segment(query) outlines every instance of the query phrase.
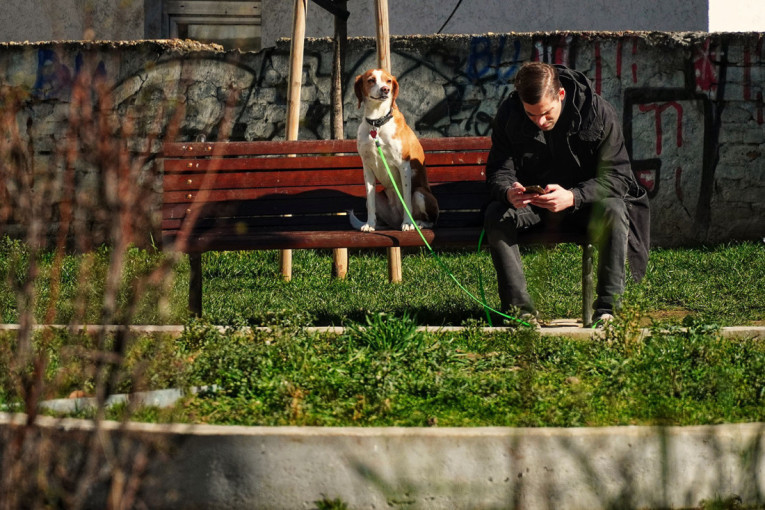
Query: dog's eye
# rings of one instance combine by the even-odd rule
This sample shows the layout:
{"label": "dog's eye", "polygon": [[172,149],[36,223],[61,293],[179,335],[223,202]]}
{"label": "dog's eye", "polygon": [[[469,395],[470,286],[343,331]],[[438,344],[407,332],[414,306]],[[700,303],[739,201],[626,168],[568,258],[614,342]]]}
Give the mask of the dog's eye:
{"label": "dog's eye", "polygon": [[369,84],[373,84],[377,81],[373,78],[371,78],[367,80]]}

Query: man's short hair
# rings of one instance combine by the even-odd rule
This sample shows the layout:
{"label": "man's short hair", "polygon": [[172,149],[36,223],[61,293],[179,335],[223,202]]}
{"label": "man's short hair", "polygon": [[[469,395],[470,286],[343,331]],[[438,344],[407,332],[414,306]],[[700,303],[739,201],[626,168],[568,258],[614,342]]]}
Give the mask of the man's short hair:
{"label": "man's short hair", "polygon": [[558,70],[557,68],[549,64],[538,62],[526,62],[516,74],[514,82],[515,88],[524,104],[536,105],[546,96],[552,98],[556,98],[561,86]]}

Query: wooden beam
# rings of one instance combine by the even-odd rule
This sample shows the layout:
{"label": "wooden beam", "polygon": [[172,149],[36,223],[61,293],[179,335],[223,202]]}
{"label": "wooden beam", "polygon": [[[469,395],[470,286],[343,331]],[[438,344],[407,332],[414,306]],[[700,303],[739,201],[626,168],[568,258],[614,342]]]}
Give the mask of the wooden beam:
{"label": "wooden beam", "polygon": [[[304,45],[307,11],[307,0],[295,0],[293,15],[293,27],[290,51],[290,67],[288,87],[288,98],[286,128],[286,140],[297,140],[299,131],[300,111],[300,100],[303,69]],[[290,281],[292,274],[292,250],[282,250],[280,254],[280,272],[284,281]]]}
{"label": "wooden beam", "polygon": [[388,255],[389,282],[394,283],[402,283],[401,247],[392,247],[387,249]]}
{"label": "wooden beam", "polygon": [[[336,8],[345,11],[346,17],[336,16],[334,22],[335,31],[334,38],[334,49],[332,75],[331,100],[332,104],[332,139],[344,139],[343,104],[343,73],[347,40],[347,0],[336,0],[335,4]],[[339,279],[345,279],[348,268],[348,248],[335,248],[333,252],[333,258],[332,275]]]}
{"label": "wooden beam", "polygon": [[293,29],[290,53],[290,65],[288,89],[287,122],[287,140],[297,140],[298,134],[300,115],[300,98],[302,81],[305,31],[306,26],[307,4],[307,0],[295,0],[293,23]]}
{"label": "wooden beam", "polygon": [[392,73],[391,67],[390,50],[390,36],[388,12],[388,0],[376,0],[377,45],[378,67]]}
{"label": "wooden beam", "polygon": [[[390,37],[388,7],[388,0],[376,0],[377,47],[377,51],[378,67],[392,73],[390,49]],[[399,283],[402,281],[402,274],[401,269],[402,265],[400,248],[388,248],[389,281]]]}

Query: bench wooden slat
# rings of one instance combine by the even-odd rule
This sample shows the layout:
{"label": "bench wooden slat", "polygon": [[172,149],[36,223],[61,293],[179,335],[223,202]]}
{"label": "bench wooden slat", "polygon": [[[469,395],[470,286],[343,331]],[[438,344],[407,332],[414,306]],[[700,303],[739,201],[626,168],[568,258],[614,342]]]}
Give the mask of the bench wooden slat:
{"label": "bench wooden slat", "polygon": [[[329,229],[352,230],[350,221],[346,213],[332,213],[310,212],[288,216],[279,213],[280,209],[274,208],[273,214],[263,214],[262,209],[256,214],[251,215],[241,211],[236,212],[236,221],[231,221],[226,217],[226,213],[216,216],[202,212],[196,219],[193,230],[204,230],[220,224],[231,223],[245,227],[249,230],[260,228],[266,229],[278,226],[294,230],[312,230],[319,231]],[[438,223],[439,227],[448,228],[458,226],[472,226],[477,227],[481,225],[481,209],[462,209],[457,211],[442,211]],[[162,227],[166,234],[170,235],[172,230],[177,230],[181,228],[186,217],[185,210],[180,212],[176,211],[165,210],[162,219]],[[356,208],[355,213],[363,221],[366,217],[365,212]]]}
{"label": "bench wooden slat", "polygon": [[173,142],[164,144],[163,153],[165,157],[194,157],[248,155],[259,154],[286,155],[298,153],[306,154],[337,153],[356,153],[356,140],[348,140],[315,140],[236,142]]}
{"label": "bench wooden slat", "polygon": [[[284,155],[296,153],[356,153],[356,139],[346,140],[308,140],[286,141],[226,142],[174,142],[163,144],[163,157],[185,157],[219,155],[244,155],[261,154]],[[459,152],[491,148],[491,141],[489,137],[452,137],[450,138],[421,138],[420,141],[425,151],[442,151]]]}
{"label": "bench wooden slat", "polygon": [[[258,210],[263,214],[276,214],[281,211],[285,214],[293,214],[301,212],[342,212],[350,208],[365,209],[365,191],[362,185],[350,186],[319,190],[306,189],[304,194],[292,194],[295,199],[285,205],[284,200],[286,193],[280,193],[278,188],[259,190],[254,189],[232,190],[216,190],[204,192],[198,194],[181,191],[166,192],[163,207],[164,216],[169,211],[175,211],[172,217],[181,217],[186,214],[186,210],[193,207],[206,207],[212,215],[220,215],[227,207],[241,212],[248,211],[256,215]],[[472,183],[444,184],[434,189],[442,212],[451,209],[479,209],[486,204],[486,192],[481,182]]]}
{"label": "bench wooden slat", "polygon": [[206,174],[192,175],[166,175],[164,179],[164,186],[166,191],[211,189],[236,189],[282,187],[298,186],[302,188],[307,186],[316,187],[331,187],[347,185],[358,185],[363,184],[363,178],[360,169],[349,170],[327,171],[319,172],[308,170],[285,172],[230,172],[217,174],[213,177],[206,178]]}
{"label": "bench wooden slat", "polygon": [[491,137],[445,137],[443,138],[420,138],[421,145],[425,151],[438,151],[436,150],[455,152],[462,152],[483,149],[487,150],[491,148]]}
{"label": "bench wooden slat", "polygon": [[485,172],[483,166],[449,166],[447,167],[432,167],[428,168],[428,174],[429,182],[433,188],[442,183],[452,183],[472,181],[479,181],[485,184]]}
{"label": "bench wooden slat", "polygon": [[[238,229],[246,225],[249,230],[279,226],[288,230],[348,230],[352,228],[346,212],[330,213],[320,211],[318,206],[315,210],[308,210],[289,215],[279,214],[280,210],[274,208],[275,214],[264,214],[262,207],[255,210],[248,210],[245,203],[242,207],[235,210],[228,210],[219,208],[207,210],[203,207],[193,206],[201,211],[195,222],[193,230],[206,230],[213,226],[224,225],[233,225]],[[481,224],[480,208],[474,209],[445,210],[440,213],[438,225],[443,227],[464,226],[477,226]],[[173,222],[177,222],[175,229],[180,228],[185,216],[185,210],[180,216],[174,215],[169,208],[164,211],[163,220],[169,225]],[[355,212],[356,216],[362,220],[366,218],[366,212],[358,208]],[[363,205],[362,201],[355,205]]]}
{"label": "bench wooden slat", "polygon": [[292,158],[280,157],[232,158],[169,159],[165,161],[165,171],[169,173],[190,173],[223,172],[247,170],[251,171],[286,170],[290,171],[305,170],[330,170],[347,168],[362,169],[362,163],[359,155],[345,155],[343,156],[310,156],[306,157],[300,156]]}
{"label": "bench wooden slat", "polygon": [[[204,233],[197,233],[189,237],[189,247],[184,251],[206,251],[212,248],[216,250],[309,249],[355,248],[378,248],[412,246],[422,246],[422,241],[416,232],[384,231],[365,233],[348,230],[324,231],[269,231],[256,233],[238,234],[228,229],[212,229]],[[433,231],[422,231],[431,242],[433,238]]]}
{"label": "bench wooden slat", "polygon": [[318,192],[313,198],[291,201],[287,205],[281,200],[251,200],[231,201],[227,203],[211,202],[180,203],[176,204],[167,203],[163,205],[163,219],[181,219],[187,216],[192,211],[202,219],[209,217],[222,217],[229,221],[235,221],[238,216],[252,217],[273,215],[298,214],[304,215],[317,214],[333,214],[342,213],[349,209],[358,210],[364,210],[365,201],[362,194],[356,197],[350,195],[342,196],[333,195],[330,199],[321,198]]}
{"label": "bench wooden slat", "polygon": [[[344,230],[330,231],[271,231],[256,233],[236,233],[228,229],[212,229],[204,233],[196,233],[189,237],[190,247],[187,251],[206,251],[212,247],[216,250],[311,249],[415,247],[423,246],[422,238],[416,231],[384,230],[369,233]],[[439,230],[423,229],[422,233],[432,246],[467,245],[476,245],[481,231],[474,228],[452,228]]]}
{"label": "bench wooden slat", "polygon": [[[299,230],[307,232],[338,231],[354,231],[350,226],[348,216],[341,216],[331,217],[327,216],[301,217],[292,217],[270,216],[272,217],[246,218],[240,218],[236,225],[231,228],[244,232],[264,231],[274,229],[293,231]],[[469,228],[480,231],[481,221],[480,211],[475,211],[472,216],[462,214],[454,216],[444,215],[437,228],[443,231],[453,228]],[[215,220],[211,219],[197,223],[191,231],[198,233],[206,232],[220,227]],[[170,233],[169,230],[180,230],[183,225],[183,219],[166,219],[162,221],[162,225],[167,227],[169,237],[178,233]]]}
{"label": "bench wooden slat", "polygon": [[[294,187],[296,193],[301,193],[306,186],[328,188],[349,185],[363,185],[363,174],[360,168],[350,170],[327,170],[320,172],[313,170],[303,170],[268,172],[230,172],[210,174],[166,174],[163,181],[165,192],[190,191],[209,189],[289,188]],[[430,167],[428,171],[430,183],[434,189],[441,183],[450,183],[462,181],[485,181],[483,167],[471,166]]]}
{"label": "bench wooden slat", "polygon": [[[356,155],[340,156],[303,157],[287,158],[262,157],[254,158],[235,158],[165,159],[164,164],[164,170],[166,174],[190,174],[214,172],[235,172],[244,170],[257,173],[262,171],[277,170],[290,172],[304,170],[308,171],[354,169],[360,172],[363,167],[360,157]],[[463,168],[473,165],[484,167],[486,163],[486,154],[477,152],[464,154],[432,153],[426,154],[426,167],[430,175],[431,168],[453,166]]]}
{"label": "bench wooden slat", "polygon": [[[416,247],[424,246],[422,239],[416,231],[382,230],[370,233],[343,230],[329,231],[290,231],[292,230],[237,233],[229,228],[218,228],[202,233],[195,233],[189,237],[189,252],[201,252],[213,249],[220,251],[279,249],[310,249]],[[470,248],[477,247],[481,232],[481,228],[467,227],[449,228],[423,229],[422,233],[431,246],[438,247],[460,246]],[[522,235],[519,241],[525,244],[551,245],[563,243],[583,244],[582,236],[553,233],[532,233]],[[175,236],[168,240],[175,241]]]}
{"label": "bench wooden slat", "polygon": [[[365,197],[364,185],[326,187],[318,190],[310,187],[283,187],[207,190],[199,192],[181,191],[168,192],[164,200],[167,203],[199,203],[253,200],[268,200],[287,199],[295,201],[299,201],[306,198],[299,196],[303,194],[320,198],[325,197],[330,200],[342,200],[345,196],[354,197]],[[334,210],[339,209],[330,202],[327,207]]]}

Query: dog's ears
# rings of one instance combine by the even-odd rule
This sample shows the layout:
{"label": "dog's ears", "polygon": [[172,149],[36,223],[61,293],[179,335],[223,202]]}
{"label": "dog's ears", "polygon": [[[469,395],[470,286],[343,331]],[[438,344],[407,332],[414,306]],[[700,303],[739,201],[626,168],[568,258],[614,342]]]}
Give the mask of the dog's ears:
{"label": "dog's ears", "polygon": [[392,77],[392,101],[391,106],[398,106],[396,105],[396,101],[399,91],[399,85],[397,79],[394,77]]}
{"label": "dog's ears", "polygon": [[358,100],[358,104],[357,108],[361,108],[363,97],[363,74],[356,77],[354,86],[355,94]]}

